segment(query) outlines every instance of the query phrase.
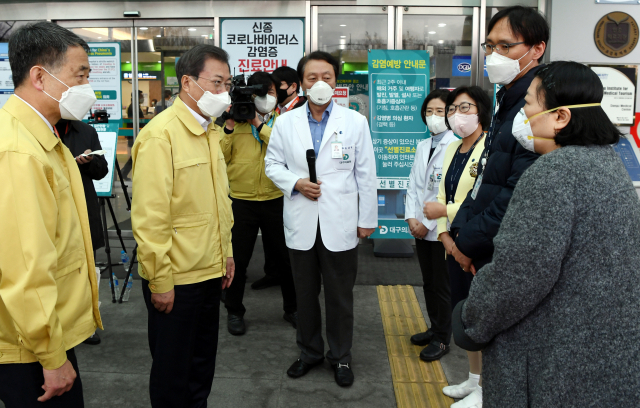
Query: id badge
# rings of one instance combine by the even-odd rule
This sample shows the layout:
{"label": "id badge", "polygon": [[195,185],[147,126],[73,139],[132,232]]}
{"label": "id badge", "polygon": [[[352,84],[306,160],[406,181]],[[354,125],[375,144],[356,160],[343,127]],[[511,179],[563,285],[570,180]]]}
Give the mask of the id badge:
{"label": "id badge", "polygon": [[343,159],[342,142],[336,141],[335,141],[331,143],[332,157],[334,159]]}
{"label": "id badge", "polygon": [[434,176],[432,173],[429,178],[429,181],[427,185],[427,190],[428,190],[432,191],[434,188]]}
{"label": "id badge", "polygon": [[482,183],[482,180],[483,174],[480,174],[477,179],[471,194],[471,198],[474,200],[475,200],[479,189]]}

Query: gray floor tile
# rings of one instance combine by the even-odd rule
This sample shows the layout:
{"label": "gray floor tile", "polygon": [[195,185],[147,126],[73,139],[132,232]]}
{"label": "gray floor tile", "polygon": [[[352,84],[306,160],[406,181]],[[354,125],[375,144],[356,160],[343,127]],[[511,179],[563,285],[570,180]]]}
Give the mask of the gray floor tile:
{"label": "gray floor tile", "polygon": [[81,372],[81,376],[83,384],[83,388],[85,407],[90,408],[107,408],[116,407],[139,408],[148,408],[151,406],[148,392],[148,374],[128,374],[93,372]]}
{"label": "gray floor tile", "polygon": [[281,386],[280,381],[248,379],[239,379],[217,378],[216,374],[211,393],[208,399],[208,406],[218,408],[234,407],[277,408],[279,403]]}
{"label": "gray floor tile", "polygon": [[387,408],[396,406],[395,396],[391,382],[370,382],[362,381],[357,376],[354,384],[347,388],[341,388],[334,382],[328,383],[293,380],[283,381],[280,393],[280,401],[278,406],[284,408],[296,407],[315,408],[327,407],[372,408],[382,407]]}

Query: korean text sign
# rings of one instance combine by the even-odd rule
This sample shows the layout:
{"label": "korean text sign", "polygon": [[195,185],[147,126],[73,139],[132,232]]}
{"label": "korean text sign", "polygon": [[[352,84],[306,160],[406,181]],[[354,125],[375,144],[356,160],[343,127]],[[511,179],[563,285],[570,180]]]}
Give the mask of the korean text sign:
{"label": "korean text sign", "polygon": [[283,66],[297,67],[298,62],[304,55],[304,24],[302,19],[282,19],[278,18],[262,19],[251,18],[247,19],[221,19],[221,47],[229,53],[231,73],[240,74],[261,71],[272,72],[277,68]]}
{"label": "korean text sign", "polygon": [[2,107],[7,100],[14,92],[14,87],[8,54],[8,43],[0,43],[0,107]]}
{"label": "korean text sign", "polygon": [[92,108],[94,110],[106,110],[110,116],[109,121],[118,121],[122,119],[121,84],[121,66],[120,43],[89,43],[90,50],[89,55],[89,61],[91,69],[91,73],[89,77],[89,81],[96,95],[97,101]]}
{"label": "korean text sign", "polygon": [[379,194],[395,195],[398,203],[390,215],[378,210],[381,224],[387,227],[377,229],[372,238],[411,238],[405,223],[397,214],[404,213],[403,202],[400,198],[405,193],[391,190],[405,190],[409,185],[409,177],[415,155],[417,145],[428,135],[426,126],[421,118],[420,108],[429,92],[429,56],[426,51],[394,50],[370,50],[368,59],[369,69],[369,97],[370,111],[369,120],[375,153]]}

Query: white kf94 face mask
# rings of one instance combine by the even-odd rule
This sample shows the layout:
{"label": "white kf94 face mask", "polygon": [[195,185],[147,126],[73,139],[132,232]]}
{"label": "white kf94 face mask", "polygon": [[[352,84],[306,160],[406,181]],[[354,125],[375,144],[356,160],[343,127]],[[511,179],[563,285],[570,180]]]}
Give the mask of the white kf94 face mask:
{"label": "white kf94 face mask", "polygon": [[97,99],[93,90],[90,84],[78,85],[70,87],[53,75],[43,67],[40,67],[52,77],[67,87],[67,91],[63,92],[60,100],[58,100],[43,90],[44,93],[51,98],[59,103],[60,113],[62,119],[80,121],[85,118],[90,109],[95,103]]}
{"label": "white kf94 face mask", "polygon": [[197,102],[197,106],[203,115],[211,117],[219,117],[231,105],[231,101],[228,91],[220,94],[213,94],[210,92],[204,90],[194,79],[193,83],[197,85],[204,93],[200,99],[196,101],[189,93],[187,93],[193,100]]}
{"label": "white kf94 face mask", "polygon": [[438,116],[434,114],[426,117],[427,124],[429,131],[433,134],[438,134],[443,132],[447,130],[444,116]]}
{"label": "white kf94 face mask", "polygon": [[277,103],[277,98],[271,95],[267,95],[259,97],[254,97],[254,103],[258,112],[266,114],[270,113],[275,107]]}
{"label": "white kf94 face mask", "polygon": [[[519,61],[531,51],[531,49],[517,60],[512,59],[506,56],[502,55],[495,51],[486,58],[486,67],[489,77],[491,83],[494,83],[504,85],[510,84],[517,75],[522,71],[520,68]],[[533,60],[523,68],[523,70],[527,68],[533,61]]]}
{"label": "white kf94 face mask", "polygon": [[311,88],[306,91],[307,95],[313,104],[320,105],[320,106],[328,103],[331,99],[334,93],[333,89],[330,85],[323,81],[317,81]]}

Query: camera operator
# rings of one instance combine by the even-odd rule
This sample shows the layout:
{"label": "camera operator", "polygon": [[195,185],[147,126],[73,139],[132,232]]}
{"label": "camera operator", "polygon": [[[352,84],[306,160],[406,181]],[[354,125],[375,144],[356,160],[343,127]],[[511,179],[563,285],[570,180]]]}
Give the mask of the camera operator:
{"label": "camera operator", "polygon": [[296,327],[297,323],[297,309],[296,298],[290,263],[283,228],[283,194],[266,175],[264,160],[272,129],[279,115],[274,111],[277,102],[276,93],[277,84],[272,76],[265,72],[256,72],[247,80],[247,86],[262,85],[262,90],[258,91],[251,97],[255,106],[255,117],[248,122],[237,123],[232,119],[228,119],[220,138],[221,149],[226,160],[234,220],[232,231],[232,245],[236,266],[236,274],[231,286],[227,289],[225,303],[228,313],[228,330],[233,335],[243,335],[246,331],[244,316],[246,310],[243,304],[247,267],[250,261],[259,229],[262,233],[262,239],[265,255],[278,261],[284,311],[284,319]]}

